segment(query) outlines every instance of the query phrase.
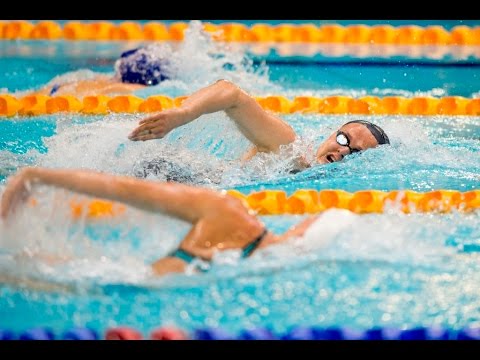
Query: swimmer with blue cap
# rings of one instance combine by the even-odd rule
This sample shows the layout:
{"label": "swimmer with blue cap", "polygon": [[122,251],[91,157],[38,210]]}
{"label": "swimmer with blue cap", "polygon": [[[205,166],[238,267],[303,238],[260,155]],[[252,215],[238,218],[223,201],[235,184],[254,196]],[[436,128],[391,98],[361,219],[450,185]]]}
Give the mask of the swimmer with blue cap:
{"label": "swimmer with blue cap", "polygon": [[166,58],[160,56],[150,47],[143,47],[130,50],[122,53],[120,59],[117,60],[115,64],[115,77],[123,83],[132,84],[140,84],[146,86],[153,86],[158,84],[162,81],[170,79],[171,76],[168,74],[169,62]]}
{"label": "swimmer with blue cap", "polygon": [[93,78],[77,80],[55,81],[41,90],[31,93],[31,95],[41,94],[50,96],[59,95],[73,95],[78,97],[82,97],[90,95],[110,95],[131,93],[147,86],[153,86],[172,77],[172,73],[168,55],[160,46],[154,45],[144,46],[123,52],[120,57],[114,64],[115,72],[114,76],[96,74]]}
{"label": "swimmer with blue cap", "polygon": [[[138,126],[130,133],[129,139],[133,141],[144,141],[162,138],[171,131],[196,119],[202,115],[219,111],[223,111],[234,121],[241,132],[255,146],[242,158],[246,162],[259,152],[278,152],[281,146],[292,143],[297,139],[297,135],[289,124],[273,113],[264,110],[253,97],[231,82],[224,80],[220,80],[194,93],[185,100],[180,107],[166,110],[146,117],[140,121]],[[314,153],[301,155],[296,161],[296,172],[317,164],[326,164],[340,161],[350,154],[357,153],[382,145],[390,144],[389,138],[382,128],[377,125],[365,120],[354,120],[344,124],[327,138],[317,149]]]}

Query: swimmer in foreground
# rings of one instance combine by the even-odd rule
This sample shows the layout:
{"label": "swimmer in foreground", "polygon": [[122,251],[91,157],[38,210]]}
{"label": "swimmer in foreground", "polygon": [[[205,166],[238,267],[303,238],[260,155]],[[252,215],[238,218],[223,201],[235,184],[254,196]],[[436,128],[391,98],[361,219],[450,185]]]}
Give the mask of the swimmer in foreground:
{"label": "swimmer in foreground", "polygon": [[166,55],[162,54],[161,48],[157,49],[154,44],[149,46],[141,47],[123,52],[120,57],[115,63],[114,67],[115,71],[114,76],[98,74],[92,79],[74,80],[67,80],[54,82],[37,91],[29,93],[29,95],[46,95],[50,96],[59,95],[70,95],[81,97],[92,95],[102,95],[127,94],[143,88],[147,86],[153,86],[172,77],[171,67]]}
{"label": "swimmer in foreground", "polygon": [[[266,227],[255,215],[252,210],[247,209],[240,200],[225,193],[177,183],[163,183],[82,170],[66,170],[31,167],[23,169],[9,179],[2,197],[0,215],[6,223],[17,212],[19,207],[27,198],[32,188],[38,184],[49,185],[79,193],[124,203],[134,207],[152,212],[166,214],[193,224],[191,228],[177,249],[152,264],[153,273],[159,276],[174,272],[184,272],[188,264],[197,258],[210,262],[215,252],[234,249],[239,249],[244,259],[259,249],[283,242],[292,237],[300,237],[322,216],[312,216],[279,236],[267,231]],[[321,227],[326,223],[317,222],[316,228]],[[346,225],[343,220],[337,224]]]}
{"label": "swimmer in foreground", "polygon": [[[279,117],[262,109],[255,99],[230,81],[220,80],[194,93],[185,100],[180,107],[166,110],[142,119],[139,124],[129,135],[129,139],[133,141],[143,141],[162,138],[171,131],[196,119],[202,115],[219,111],[224,111],[235,123],[244,136],[253,143],[254,147],[241,158],[245,162],[259,152],[279,152],[280,146],[292,143],[296,140],[297,136],[292,127]],[[298,171],[317,164],[324,164],[340,161],[347,155],[390,143],[387,135],[379,126],[364,120],[355,120],[346,123],[328,137],[318,148],[315,154],[307,154],[296,160]],[[314,162],[306,160],[313,157],[308,155],[314,155]]]}

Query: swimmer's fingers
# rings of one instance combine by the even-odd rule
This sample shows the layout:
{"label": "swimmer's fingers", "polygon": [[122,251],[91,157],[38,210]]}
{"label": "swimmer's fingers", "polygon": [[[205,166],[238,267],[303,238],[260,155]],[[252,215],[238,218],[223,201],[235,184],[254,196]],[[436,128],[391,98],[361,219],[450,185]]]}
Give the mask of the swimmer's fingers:
{"label": "swimmer's fingers", "polygon": [[159,114],[153,115],[145,118],[139,121],[139,125],[140,125],[157,121],[159,119],[163,116],[162,115],[161,113]]}
{"label": "swimmer's fingers", "polygon": [[148,133],[153,132],[153,129],[159,127],[164,127],[163,122],[164,121],[160,121],[158,122],[154,122],[144,123],[143,125],[139,125],[138,127],[133,130],[129,136],[129,138],[135,137],[139,135],[143,135],[144,133]]}
{"label": "swimmer's fingers", "polygon": [[142,125],[150,123],[165,122],[172,122],[177,123],[178,119],[182,125],[184,122],[183,120],[187,114],[186,109],[175,108],[171,109],[166,109],[160,112],[142,119],[139,121],[139,125]]}
{"label": "swimmer's fingers", "polygon": [[146,129],[145,126],[139,126],[131,132],[128,136],[129,139],[134,140],[136,137],[152,133],[150,129]]}
{"label": "swimmer's fingers", "polygon": [[135,141],[142,141],[154,139],[159,138],[159,139],[164,137],[167,133],[167,132],[163,126],[155,128],[141,131],[141,132],[134,136],[130,137],[130,140]]}
{"label": "swimmer's fingers", "polygon": [[138,129],[139,131],[139,133],[145,131],[152,131],[156,128],[165,128],[165,123],[163,120],[159,120],[159,121],[147,123],[141,125],[136,129],[134,131]]}
{"label": "swimmer's fingers", "polygon": [[154,139],[159,138],[161,138],[162,137],[155,134],[147,134],[145,135],[139,135],[133,138],[130,139],[133,141],[145,141]]}
{"label": "swimmer's fingers", "polygon": [[151,134],[155,134],[157,138],[161,138],[162,137],[172,129],[168,127],[167,127],[165,123],[161,122],[157,123],[151,123],[142,125],[133,130],[133,132],[129,135],[129,139],[131,140],[135,140],[138,136],[142,136]]}
{"label": "swimmer's fingers", "polygon": [[146,130],[148,134],[149,133],[154,135],[158,138],[163,138],[171,129],[166,126],[164,125],[166,124],[159,124],[158,126],[150,128],[151,129]]}
{"label": "swimmer's fingers", "polygon": [[2,218],[7,218],[8,215],[13,212],[19,203],[25,200],[28,196],[28,190],[25,183],[26,179],[25,171],[20,171],[19,173],[10,179],[3,193],[1,203],[0,214]]}
{"label": "swimmer's fingers", "polygon": [[178,114],[182,114],[184,112],[177,110],[179,109],[166,109],[160,112],[142,119],[139,121],[139,125],[147,124],[150,123],[154,123],[158,121],[166,121],[173,116],[174,117],[178,115]]}

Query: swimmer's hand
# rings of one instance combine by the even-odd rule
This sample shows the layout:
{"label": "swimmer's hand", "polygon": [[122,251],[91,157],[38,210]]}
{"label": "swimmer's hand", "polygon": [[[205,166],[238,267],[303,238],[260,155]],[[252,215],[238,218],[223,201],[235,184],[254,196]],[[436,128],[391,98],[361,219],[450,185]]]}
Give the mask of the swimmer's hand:
{"label": "swimmer's hand", "polygon": [[25,168],[17,172],[16,176],[11,177],[7,184],[2,196],[2,200],[0,206],[0,214],[3,219],[6,219],[10,214],[14,212],[15,208],[22,202],[26,200],[28,196],[30,191],[31,169]]}
{"label": "swimmer's hand", "polygon": [[139,122],[139,126],[132,131],[128,137],[131,141],[143,141],[162,138],[171,131],[177,127],[183,125],[189,121],[186,110],[179,108],[165,110],[152,116],[146,117]]}

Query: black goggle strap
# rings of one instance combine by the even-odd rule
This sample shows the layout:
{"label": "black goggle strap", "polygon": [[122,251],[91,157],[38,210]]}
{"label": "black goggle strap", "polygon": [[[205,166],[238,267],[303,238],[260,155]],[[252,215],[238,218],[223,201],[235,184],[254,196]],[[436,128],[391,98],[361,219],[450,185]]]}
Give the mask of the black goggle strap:
{"label": "black goggle strap", "polygon": [[345,124],[344,125],[352,123],[360,123],[366,126],[375,138],[377,141],[379,145],[386,144],[390,144],[389,138],[388,137],[383,130],[382,130],[376,125],[364,120],[355,120],[349,122]]}

